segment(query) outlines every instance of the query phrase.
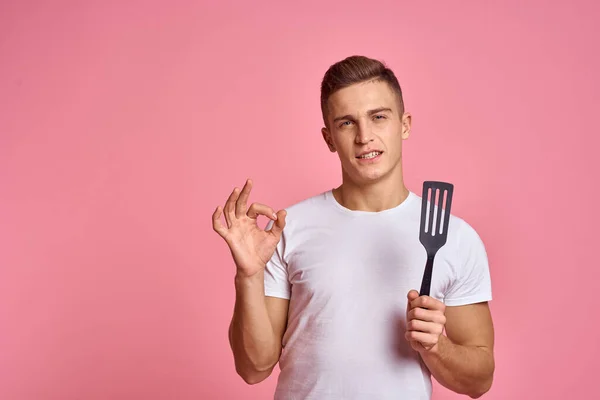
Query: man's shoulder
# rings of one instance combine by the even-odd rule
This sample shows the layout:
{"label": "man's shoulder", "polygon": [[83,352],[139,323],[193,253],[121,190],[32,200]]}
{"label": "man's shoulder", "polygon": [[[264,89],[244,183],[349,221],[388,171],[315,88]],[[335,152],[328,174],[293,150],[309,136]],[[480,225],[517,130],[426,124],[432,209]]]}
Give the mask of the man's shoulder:
{"label": "man's shoulder", "polygon": [[452,236],[455,238],[455,244],[461,248],[483,245],[481,237],[477,229],[463,217],[452,214],[451,213],[449,225],[449,237]]}
{"label": "man's shoulder", "polygon": [[284,208],[289,217],[293,218],[297,216],[302,215],[309,213],[313,213],[318,210],[324,208],[328,202],[327,200],[328,192],[323,191],[309,196],[290,204]]}
{"label": "man's shoulder", "polygon": [[319,226],[326,223],[329,219],[331,210],[330,203],[328,196],[328,192],[325,191],[310,195],[294,202],[283,208],[286,212],[286,225],[284,229],[284,236],[289,237],[310,227]]}

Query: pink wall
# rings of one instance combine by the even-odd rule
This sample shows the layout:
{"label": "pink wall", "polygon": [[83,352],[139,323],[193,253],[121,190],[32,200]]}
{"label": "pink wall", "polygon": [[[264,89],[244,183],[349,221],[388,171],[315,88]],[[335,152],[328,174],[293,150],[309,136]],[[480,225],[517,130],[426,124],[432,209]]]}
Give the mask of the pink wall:
{"label": "pink wall", "polygon": [[[0,398],[4,400],[97,399],[268,399],[277,377],[249,388],[235,374],[226,336],[233,300],[233,267],[225,244],[211,229],[210,214],[246,176],[255,179],[254,199],[279,208],[339,183],[338,163],[320,138],[319,82],[328,65],[350,54],[363,54],[384,59],[398,72],[414,122],[414,131],[405,148],[407,183],[417,193],[424,179],[452,180],[457,186],[453,210],[476,226],[487,245],[491,262],[495,299],[492,306],[497,332],[497,375],[488,399],[590,399],[598,396],[597,373],[600,355],[598,340],[598,222],[598,128],[599,98],[598,7],[594,1],[464,2],[399,2],[313,2],[305,6],[243,2],[211,6],[193,1],[85,2],[3,1],[0,5]],[[435,400],[461,398],[436,385]]]}

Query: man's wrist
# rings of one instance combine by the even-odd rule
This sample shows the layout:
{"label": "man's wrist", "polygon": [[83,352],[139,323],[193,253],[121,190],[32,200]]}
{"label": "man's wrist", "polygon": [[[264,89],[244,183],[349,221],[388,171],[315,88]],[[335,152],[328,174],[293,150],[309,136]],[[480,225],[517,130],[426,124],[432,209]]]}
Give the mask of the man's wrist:
{"label": "man's wrist", "polygon": [[239,268],[234,278],[234,282],[236,287],[250,287],[254,286],[258,284],[262,284],[264,280],[264,269],[260,269],[255,273],[251,275],[247,275],[239,271]]}
{"label": "man's wrist", "polygon": [[439,358],[444,349],[451,343],[450,339],[443,334],[439,336],[438,342],[432,347],[428,349],[424,348],[420,351],[421,357],[435,358]]}

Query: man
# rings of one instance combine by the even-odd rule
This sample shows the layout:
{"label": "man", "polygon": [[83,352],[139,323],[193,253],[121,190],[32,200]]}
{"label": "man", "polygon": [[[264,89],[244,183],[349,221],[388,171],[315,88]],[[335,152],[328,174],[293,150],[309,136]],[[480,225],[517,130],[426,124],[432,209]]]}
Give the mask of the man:
{"label": "man", "polygon": [[[491,299],[490,275],[484,246],[475,230],[462,219],[451,216],[447,244],[437,253],[431,287],[431,296],[420,296],[415,289],[420,287],[427,255],[418,239],[421,204],[420,198],[405,187],[402,166],[402,142],[410,136],[411,116],[405,110],[400,86],[393,72],[379,61],[360,56],[353,56],[332,65],[324,76],[321,88],[321,103],[325,127],[322,134],[328,148],[339,155],[342,172],[342,185],[277,212],[262,203],[247,204],[252,182],[248,180],[242,190],[234,189],[223,207],[219,206],[213,215],[213,227],[227,242],[237,268],[235,279],[236,299],[229,337],[237,372],[250,385],[267,379],[278,362],[281,370],[274,399],[365,399],[431,399],[431,375],[450,390],[478,398],[491,388],[494,368],[493,345],[493,326],[487,302]],[[264,231],[255,222],[259,214],[271,219]]]}

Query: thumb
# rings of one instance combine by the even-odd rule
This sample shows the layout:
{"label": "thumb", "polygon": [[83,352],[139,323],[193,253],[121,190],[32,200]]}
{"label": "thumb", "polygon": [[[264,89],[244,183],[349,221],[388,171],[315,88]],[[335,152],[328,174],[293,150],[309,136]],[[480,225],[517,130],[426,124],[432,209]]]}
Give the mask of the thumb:
{"label": "thumb", "polygon": [[271,229],[271,231],[275,236],[279,237],[285,226],[285,219],[287,214],[285,210],[281,210],[276,213],[277,217]]}
{"label": "thumb", "polygon": [[409,304],[410,303],[419,297],[419,293],[415,290],[410,290],[407,296]]}

